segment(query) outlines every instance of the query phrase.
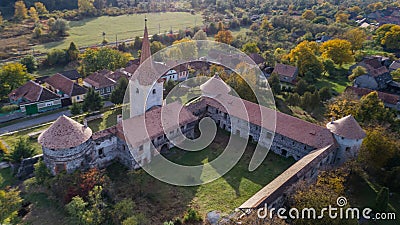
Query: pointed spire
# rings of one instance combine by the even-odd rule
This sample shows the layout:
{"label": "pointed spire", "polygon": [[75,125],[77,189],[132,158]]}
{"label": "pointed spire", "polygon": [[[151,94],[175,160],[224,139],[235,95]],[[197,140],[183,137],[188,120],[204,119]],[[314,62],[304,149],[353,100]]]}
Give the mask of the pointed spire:
{"label": "pointed spire", "polygon": [[147,25],[147,19],[145,16],[145,23],[144,34],[142,44],[141,54],[140,59],[140,64],[142,64],[145,60],[151,56],[150,45],[148,34]]}

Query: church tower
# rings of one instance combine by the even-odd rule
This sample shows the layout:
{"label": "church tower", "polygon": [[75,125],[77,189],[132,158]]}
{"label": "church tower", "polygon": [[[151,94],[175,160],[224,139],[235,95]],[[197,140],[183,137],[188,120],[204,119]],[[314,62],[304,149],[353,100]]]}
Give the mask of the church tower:
{"label": "church tower", "polygon": [[160,79],[161,75],[156,72],[155,66],[152,59],[150,48],[150,44],[147,26],[147,18],[145,18],[145,23],[144,34],[142,42],[142,46],[140,58],[140,64],[138,69],[133,76],[130,82],[129,88],[130,94],[130,117],[138,116],[144,114],[148,110],[156,106],[162,106],[163,98],[163,85],[164,81]]}

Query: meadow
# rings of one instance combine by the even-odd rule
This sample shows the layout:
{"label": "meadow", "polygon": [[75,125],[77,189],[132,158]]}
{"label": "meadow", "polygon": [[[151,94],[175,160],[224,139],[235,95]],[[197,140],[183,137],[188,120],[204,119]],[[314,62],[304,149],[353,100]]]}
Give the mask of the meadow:
{"label": "meadow", "polygon": [[71,21],[70,24],[69,36],[62,41],[46,43],[35,47],[35,51],[40,51],[44,52],[54,48],[67,48],[72,41],[76,43],[79,47],[89,47],[101,43],[103,39],[103,31],[106,35],[106,39],[110,42],[115,42],[116,34],[119,40],[133,39],[136,36],[143,36],[144,18],[148,18],[147,24],[150,35],[158,33],[164,33],[171,30],[175,31],[202,24],[202,16],[199,14],[193,15],[189,13],[179,12],[167,12],[165,13],[157,13],[139,14],[116,16],[105,16],[94,18],[90,18],[77,21]]}

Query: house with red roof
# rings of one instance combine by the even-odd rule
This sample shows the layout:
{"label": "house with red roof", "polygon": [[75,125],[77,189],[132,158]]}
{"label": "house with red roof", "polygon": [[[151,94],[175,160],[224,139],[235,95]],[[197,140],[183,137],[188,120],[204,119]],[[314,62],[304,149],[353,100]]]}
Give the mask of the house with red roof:
{"label": "house with red roof", "polygon": [[272,74],[276,74],[278,75],[282,86],[285,87],[291,87],[296,84],[295,83],[296,79],[298,75],[298,68],[294,66],[278,63],[275,66],[273,71]]}
{"label": "house with red roof", "polygon": [[63,100],[63,106],[71,105],[74,102],[82,102],[84,99],[87,92],[87,89],[79,85],[77,82],[70,79],[59,73],[56,74],[44,80],[44,86],[55,93],[59,95]]}
{"label": "house with red roof", "polygon": [[92,88],[102,96],[105,97],[109,96],[115,88],[118,82],[108,77],[114,72],[107,70],[103,70],[93,73],[84,79],[83,84],[84,86],[88,88]]}
{"label": "house with red roof", "polygon": [[26,113],[27,115],[31,115],[39,113],[57,109],[62,107],[61,100],[61,96],[42,86],[38,84],[33,81],[29,81],[18,88],[14,90],[8,95],[9,99],[12,104],[16,104],[20,107],[21,111]]}

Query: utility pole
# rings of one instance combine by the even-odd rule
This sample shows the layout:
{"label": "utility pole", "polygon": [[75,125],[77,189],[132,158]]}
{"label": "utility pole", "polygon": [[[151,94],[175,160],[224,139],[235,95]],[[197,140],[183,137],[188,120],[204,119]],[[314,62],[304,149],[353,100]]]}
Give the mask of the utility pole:
{"label": "utility pole", "polygon": [[118,41],[117,34],[115,35],[116,39],[115,38],[116,42],[115,40],[116,48],[118,48]]}
{"label": "utility pole", "polygon": [[159,22],[159,29],[157,30],[159,30],[158,34],[162,33],[160,31],[160,29],[161,27]]}

